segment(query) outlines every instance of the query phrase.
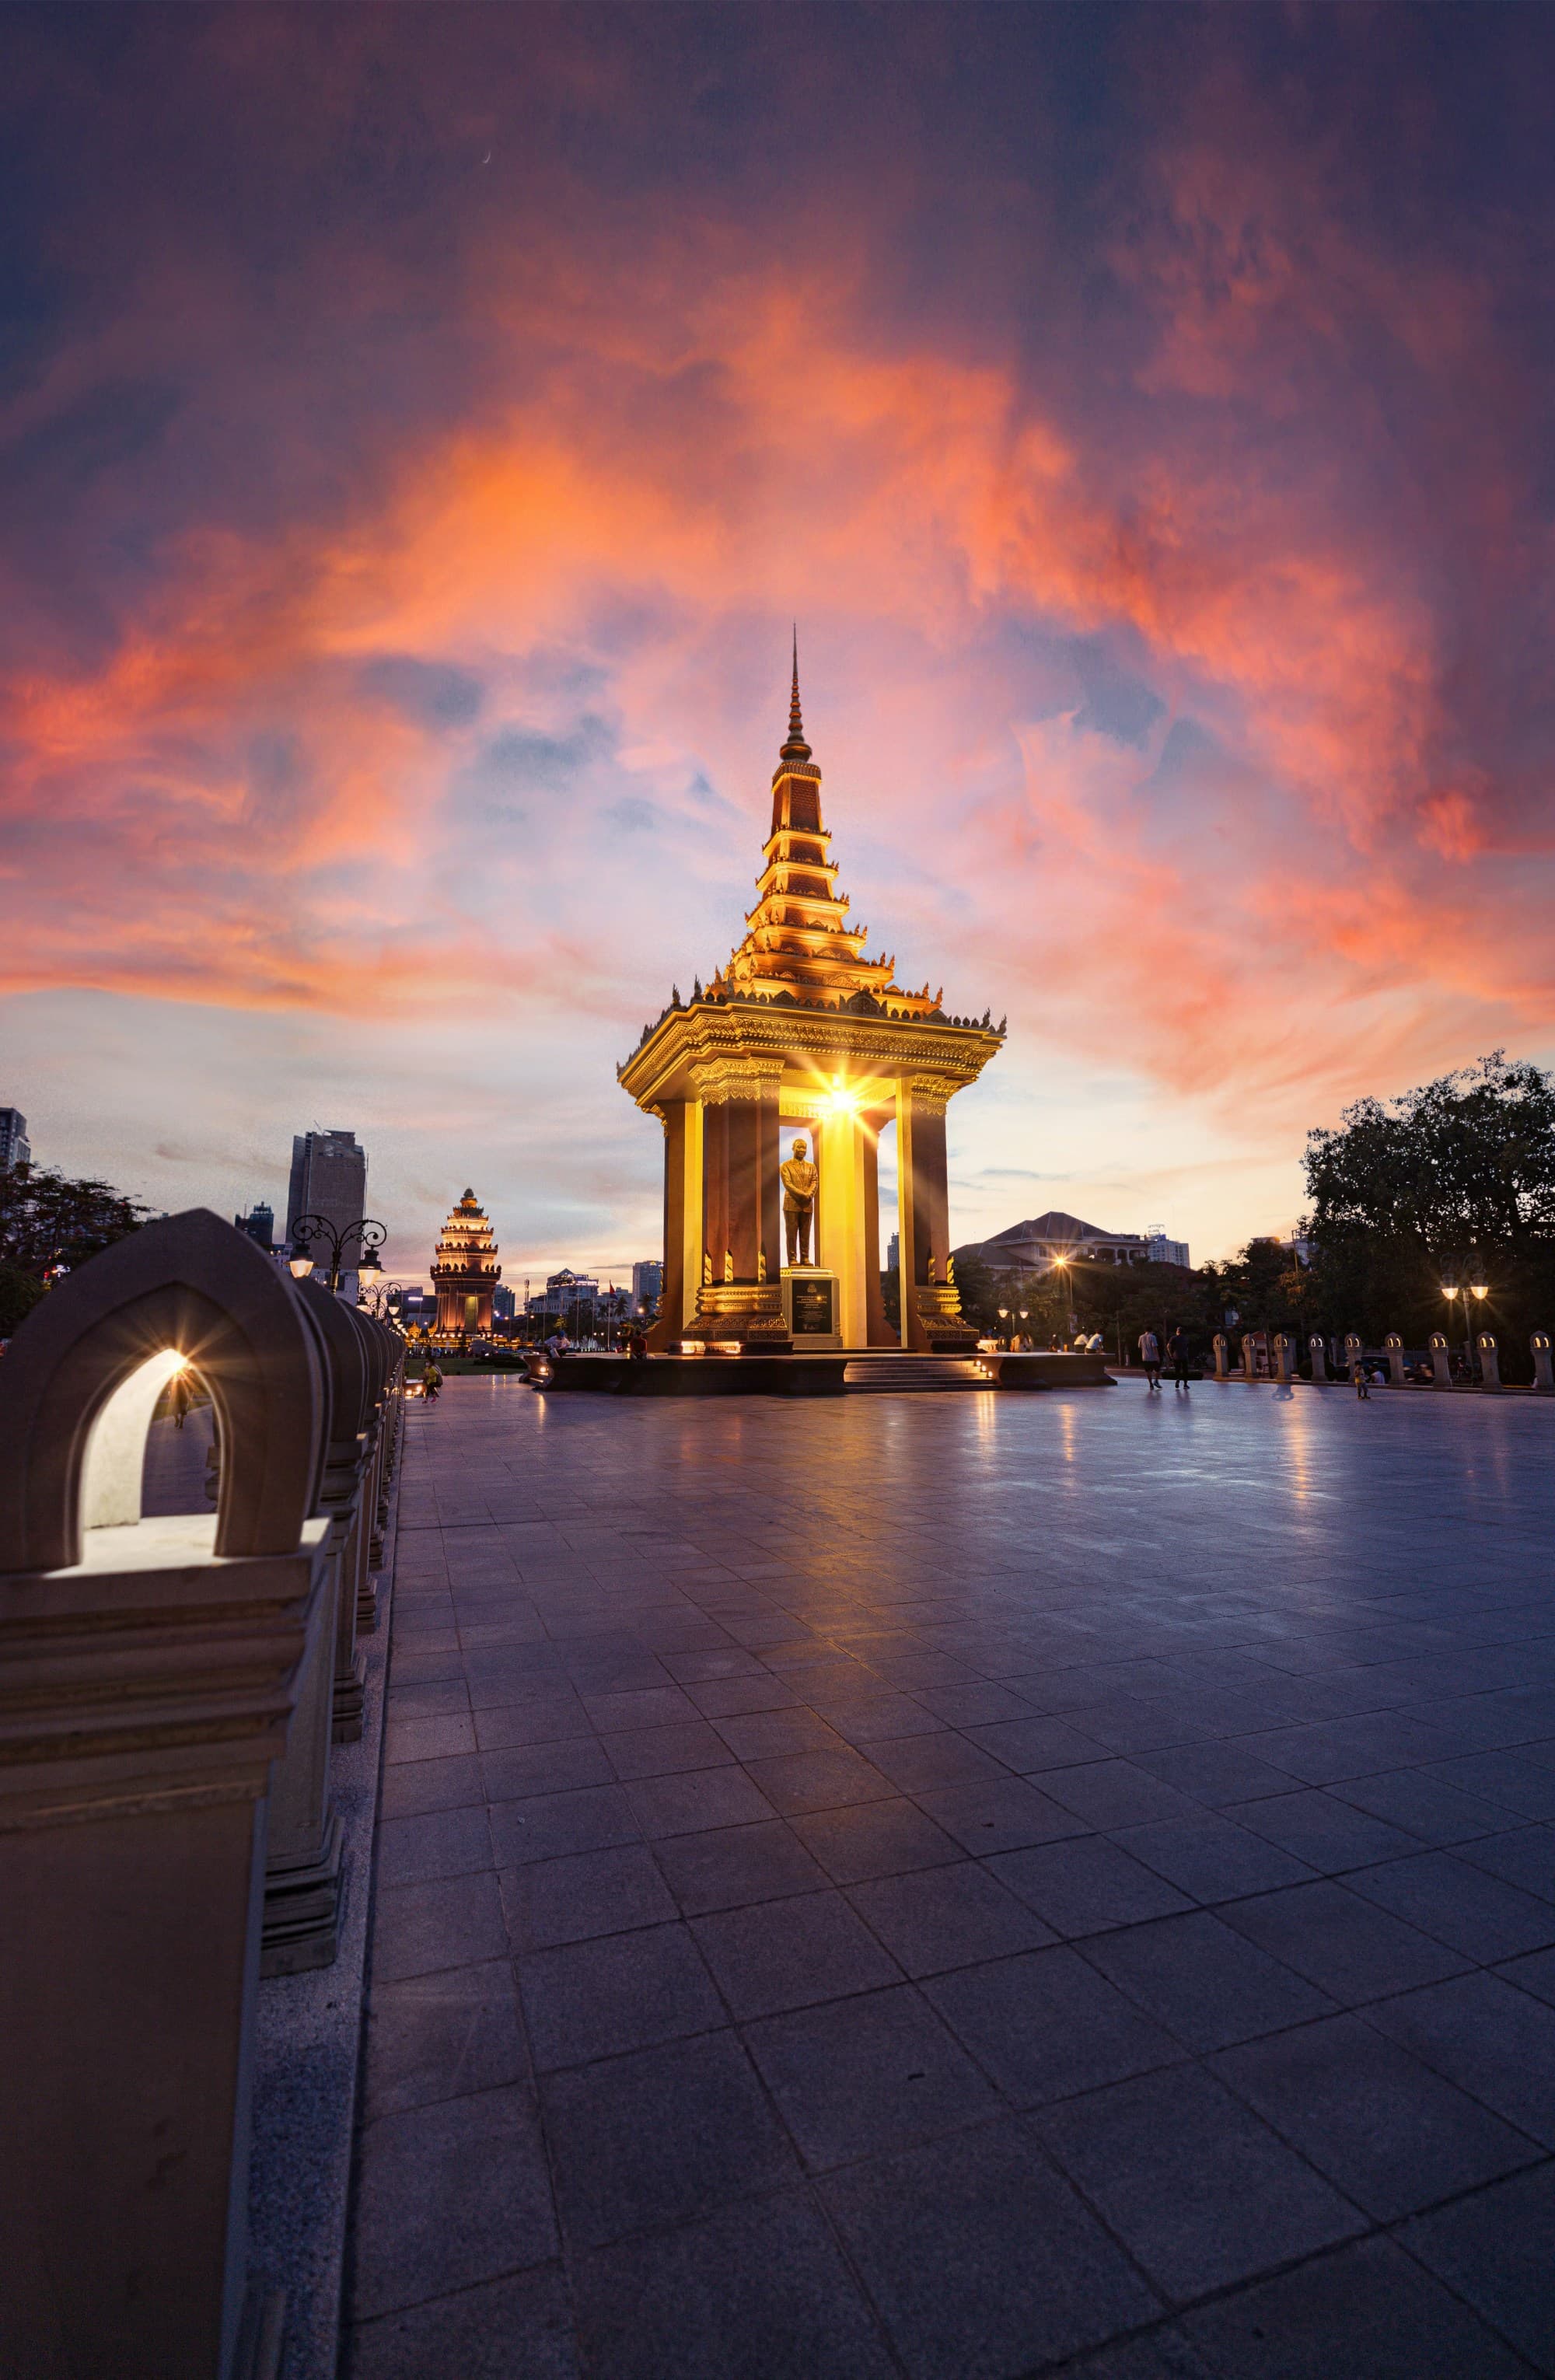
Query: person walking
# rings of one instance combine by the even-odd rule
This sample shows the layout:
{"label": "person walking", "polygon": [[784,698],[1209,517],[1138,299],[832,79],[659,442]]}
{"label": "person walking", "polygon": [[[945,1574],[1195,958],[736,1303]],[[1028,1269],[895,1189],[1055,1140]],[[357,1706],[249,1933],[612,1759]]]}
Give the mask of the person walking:
{"label": "person walking", "polygon": [[175,1429],[180,1431],[185,1428],[188,1415],[192,1403],[192,1391],[187,1368],[181,1364],[172,1381],[171,1404]]}
{"label": "person walking", "polygon": [[1152,1330],[1147,1329],[1139,1334],[1138,1344],[1140,1357],[1147,1375],[1148,1393],[1159,1392],[1160,1382],[1160,1352],[1158,1338]]}
{"label": "person walking", "polygon": [[1167,1353],[1173,1365],[1174,1389],[1188,1390],[1188,1342],[1182,1324],[1175,1325],[1167,1342]]}
{"label": "person walking", "polygon": [[423,1394],[426,1402],[436,1402],[441,1392],[443,1378],[434,1360],[429,1360],[425,1367],[423,1378]]}
{"label": "person walking", "polygon": [[1369,1401],[1369,1389],[1365,1363],[1358,1356],[1350,1366],[1358,1401]]}

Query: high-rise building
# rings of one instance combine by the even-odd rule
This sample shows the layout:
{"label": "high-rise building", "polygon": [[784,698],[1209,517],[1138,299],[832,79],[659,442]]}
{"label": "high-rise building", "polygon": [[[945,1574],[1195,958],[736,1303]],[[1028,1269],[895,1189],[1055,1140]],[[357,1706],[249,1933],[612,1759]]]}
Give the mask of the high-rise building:
{"label": "high-rise building", "polygon": [[1148,1257],[1150,1262],[1166,1263],[1190,1269],[1189,1245],[1168,1237],[1160,1224],[1147,1225],[1146,1237]]}
{"label": "high-rise building", "polygon": [[888,1272],[895,1273],[899,1268],[899,1257],[900,1245],[899,1233],[893,1232],[888,1241],[885,1268]]}
{"label": "high-rise building", "polygon": [[268,1203],[261,1202],[252,1206],[247,1214],[239,1214],[234,1217],[235,1227],[249,1236],[268,1254],[273,1251],[273,1233],[274,1217],[273,1208]]}
{"label": "high-rise building", "polygon": [[516,1307],[516,1296],[515,1292],[504,1284],[499,1283],[492,1293],[492,1311],[494,1323],[509,1324],[514,1320]]}
{"label": "high-rise building", "polygon": [[14,1107],[0,1108],[0,1171],[7,1170],[14,1165],[30,1161],[31,1153],[27,1135],[26,1117]]}
{"label": "high-rise building", "polygon": [[645,1260],[635,1263],[632,1268],[632,1301],[635,1307],[643,1308],[656,1304],[662,1294],[663,1268],[661,1260]]}
{"label": "high-rise building", "polygon": [[[293,1244],[298,1218],[309,1214],[320,1214],[338,1232],[365,1217],[367,1158],[352,1131],[334,1128],[295,1135],[286,1212],[286,1242]],[[354,1271],[360,1246],[352,1239],[342,1249],[342,1269]]]}

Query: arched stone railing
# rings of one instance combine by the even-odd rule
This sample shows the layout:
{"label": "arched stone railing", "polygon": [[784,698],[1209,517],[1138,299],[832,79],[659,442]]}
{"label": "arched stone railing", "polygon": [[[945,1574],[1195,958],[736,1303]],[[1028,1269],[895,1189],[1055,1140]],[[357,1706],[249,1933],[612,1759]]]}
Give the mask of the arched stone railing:
{"label": "arched stone railing", "polygon": [[[0,1366],[0,1900],[6,1943],[0,1960],[0,2233],[19,2245],[0,2289],[0,2371],[233,2380],[247,2327],[248,2138],[267,1802],[304,1679],[333,1643],[325,1520],[312,1518],[322,1452],[322,1387],[315,1344],[290,1276],[228,1224],[200,1209],[150,1225],[60,1281],[20,1325]],[[154,1398],[180,1356],[211,1390],[223,1450],[218,1512],[141,1517],[140,1471]]]}
{"label": "arched stone railing", "polygon": [[1434,1386],[1440,1389],[1452,1389],[1451,1354],[1448,1340],[1442,1332],[1437,1330],[1430,1333],[1427,1343],[1431,1362]]}
{"label": "arched stone railing", "polygon": [[1313,1333],[1308,1337],[1308,1349],[1311,1366],[1311,1376],[1314,1382],[1324,1383],[1328,1378],[1327,1351],[1325,1342],[1320,1334]]}
{"label": "arched stone railing", "polygon": [[1542,1330],[1531,1333],[1530,1347],[1534,1366],[1536,1390],[1544,1392],[1555,1391],[1555,1374],[1551,1363],[1551,1344],[1549,1335]]}
{"label": "arched stone railing", "polygon": [[295,1551],[313,1500],[320,1457],[321,1369],[289,1277],[241,1233],[207,1210],[198,1209],[148,1225],[59,1282],[19,1328],[0,1367],[0,1572],[65,1568],[81,1560],[84,1530],[140,1520],[140,1464],[154,1402],[179,1355],[210,1390],[224,1453],[213,1551],[225,1558]]}

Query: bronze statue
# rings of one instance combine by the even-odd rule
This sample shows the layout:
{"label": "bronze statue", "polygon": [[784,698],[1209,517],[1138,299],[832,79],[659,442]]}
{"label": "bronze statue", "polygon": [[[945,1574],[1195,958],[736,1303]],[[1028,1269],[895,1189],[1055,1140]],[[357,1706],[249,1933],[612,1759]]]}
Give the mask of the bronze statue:
{"label": "bronze statue", "polygon": [[794,1139],[792,1158],[779,1168],[784,1193],[783,1206],[788,1266],[808,1266],[812,1220],[819,1176],[816,1165],[807,1160],[807,1141],[802,1136]]}

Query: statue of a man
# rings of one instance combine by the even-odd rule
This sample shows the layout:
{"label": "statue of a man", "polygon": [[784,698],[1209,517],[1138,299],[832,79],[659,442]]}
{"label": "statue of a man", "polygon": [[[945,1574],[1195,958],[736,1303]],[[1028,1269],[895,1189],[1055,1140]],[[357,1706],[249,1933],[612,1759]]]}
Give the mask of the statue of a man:
{"label": "statue of a man", "polygon": [[780,1167],[787,1259],[789,1267],[808,1266],[812,1220],[819,1176],[816,1165],[807,1160],[807,1141],[801,1136],[793,1140],[793,1157]]}

